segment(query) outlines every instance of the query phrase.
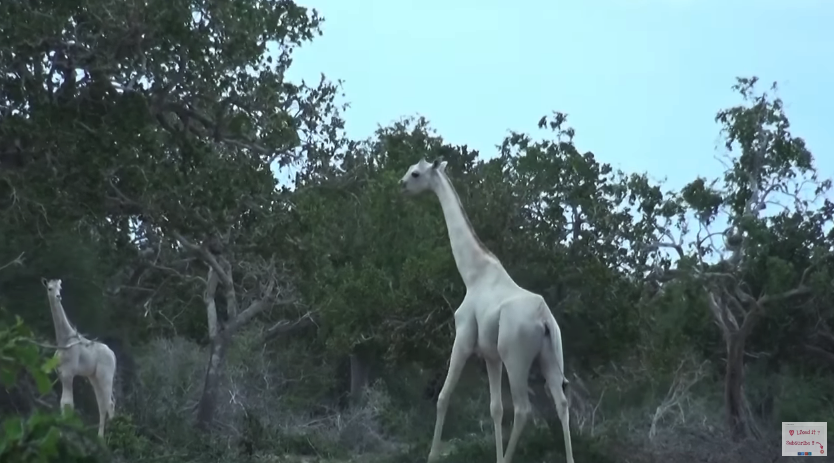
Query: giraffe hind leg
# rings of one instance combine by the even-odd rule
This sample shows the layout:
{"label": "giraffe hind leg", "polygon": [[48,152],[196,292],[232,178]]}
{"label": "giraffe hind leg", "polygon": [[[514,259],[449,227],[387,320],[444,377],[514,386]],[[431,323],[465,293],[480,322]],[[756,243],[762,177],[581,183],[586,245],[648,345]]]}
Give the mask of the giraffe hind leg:
{"label": "giraffe hind leg", "polygon": [[511,463],[521,435],[528,421],[531,411],[528,376],[533,362],[539,353],[544,330],[540,324],[534,323],[529,323],[529,318],[517,316],[521,313],[518,309],[524,306],[509,307],[506,312],[502,311],[498,339],[498,350],[507,372],[513,404],[514,414],[513,425],[504,455],[504,463]]}
{"label": "giraffe hind leg", "polygon": [[569,403],[567,397],[567,390],[569,383],[565,377],[555,353],[546,339],[544,347],[540,355],[540,364],[541,370],[546,380],[547,386],[554,403],[559,418],[562,426],[565,450],[567,463],[574,463],[570,433],[569,412]]}
{"label": "giraffe hind leg", "polygon": [[502,391],[502,385],[501,383],[503,371],[503,364],[500,358],[494,359],[485,358],[489,382],[490,396],[490,412],[494,425],[494,435],[496,450],[496,459],[497,463],[503,463],[503,447],[502,424],[503,414]]}

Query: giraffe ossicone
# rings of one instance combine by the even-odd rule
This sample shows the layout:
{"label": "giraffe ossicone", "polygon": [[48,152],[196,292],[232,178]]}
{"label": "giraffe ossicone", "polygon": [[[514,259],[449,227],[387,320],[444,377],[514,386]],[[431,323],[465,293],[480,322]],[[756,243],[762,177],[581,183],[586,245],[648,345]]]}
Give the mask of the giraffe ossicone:
{"label": "giraffe ossicone", "polygon": [[113,386],[116,369],[116,356],[106,344],[88,339],[80,334],[74,326],[69,322],[61,301],[62,280],[58,279],[47,280],[42,278],[42,284],[46,287],[56,335],[57,355],[59,359],[57,370],[62,386],[61,409],[74,408],[73,380],[77,375],[87,378],[94,390],[99,413],[98,436],[103,437],[107,417],[112,419],[115,413],[115,398],[113,394]]}
{"label": "giraffe ossicone", "polygon": [[[490,393],[490,412],[493,420],[497,463],[510,463],[531,410],[528,392],[528,373],[537,356],[562,425],[567,463],[574,463],[570,434],[569,415],[560,328],[543,297],[517,285],[494,254],[485,247],[474,231],[452,183],[445,171],[447,163],[439,159],[432,162],[422,159],[409,168],[400,181],[401,193],[414,195],[431,190],[439,200],[444,216],[455,262],[466,287],[466,294],[455,314],[455,335],[447,375],[438,398],[436,422],[428,462],[434,462],[439,458],[442,431],[451,395],[457,384],[466,361],[473,354],[479,354],[486,362]],[[501,390],[501,377],[506,366],[514,409],[514,421],[507,447],[503,449],[502,429],[503,409]]]}

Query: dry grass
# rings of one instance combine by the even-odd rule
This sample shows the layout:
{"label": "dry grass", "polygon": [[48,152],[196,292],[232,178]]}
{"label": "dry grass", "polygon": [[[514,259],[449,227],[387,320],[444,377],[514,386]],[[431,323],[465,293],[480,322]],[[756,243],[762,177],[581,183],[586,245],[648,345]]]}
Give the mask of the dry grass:
{"label": "dry grass", "polygon": [[[257,337],[242,335],[230,353],[211,451],[224,456],[225,461],[291,462],[320,461],[375,463],[424,461],[434,421],[434,405],[419,397],[420,388],[404,389],[394,381],[414,383],[414,378],[377,381],[367,392],[362,407],[340,408],[333,395],[335,368],[310,355],[305,346],[288,344],[272,351],[257,344]],[[578,461],[602,463],[700,462],[755,463],[775,461],[779,453],[778,438],[735,444],[724,436],[720,379],[707,375],[702,363],[690,357],[670,376],[658,378],[647,374],[647,369],[613,367],[590,378],[571,377],[570,397],[575,454]],[[199,396],[207,353],[204,348],[183,340],[155,340],[137,357],[138,375],[141,381],[131,402],[138,432],[150,437],[157,445],[167,448],[187,448],[194,442],[192,410]],[[481,460],[492,454],[493,448],[486,379],[476,378],[456,391],[444,434],[449,462]],[[519,455],[518,463],[559,460],[562,446],[561,432],[549,397],[535,397],[539,411],[536,422],[525,431],[521,444],[528,452]],[[193,452],[207,452],[203,446]]]}

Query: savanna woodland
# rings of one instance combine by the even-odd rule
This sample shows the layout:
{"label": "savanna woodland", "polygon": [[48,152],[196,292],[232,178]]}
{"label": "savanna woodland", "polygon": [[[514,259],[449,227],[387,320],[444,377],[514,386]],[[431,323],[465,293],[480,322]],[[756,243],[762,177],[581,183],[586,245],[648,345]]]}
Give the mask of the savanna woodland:
{"label": "savanna woodland", "polygon": [[[404,198],[397,182],[419,159],[442,159],[477,234],[520,285],[544,297],[562,329],[574,455],[578,462],[764,462],[777,460],[781,421],[824,421],[834,415],[834,240],[829,180],[817,176],[810,147],[792,129],[776,87],[749,77],[726,83],[737,92],[737,106],[715,110],[723,143],[703,158],[725,168],[720,178],[694,178],[682,189],[669,189],[645,173],[621,172],[573,144],[574,130],[559,111],[529,125],[540,133],[511,132],[492,154],[447,144],[424,118],[406,118],[380,128],[368,140],[352,140],[344,133],[344,98],[338,81],[293,82],[285,77],[295,49],[319,36],[323,18],[290,0],[130,0],[0,1],[0,364],[3,462],[424,462],[429,451],[438,393],[446,375],[454,333],[454,313],[466,292],[451,251],[443,215],[435,197]],[[75,377],[74,408],[60,409],[62,386],[56,367],[56,333],[44,280],[62,280],[61,301],[71,324],[85,337],[108,345],[118,361],[114,384],[115,412],[102,439],[96,436],[99,414],[93,389],[85,377]],[[494,461],[495,452],[484,361],[471,358],[453,395],[443,435],[444,462]],[[534,410],[513,461],[565,461],[561,424],[537,366],[532,368],[529,392]],[[514,416],[504,377],[505,439]],[[275,172],[294,173],[288,185],[277,182]]]}

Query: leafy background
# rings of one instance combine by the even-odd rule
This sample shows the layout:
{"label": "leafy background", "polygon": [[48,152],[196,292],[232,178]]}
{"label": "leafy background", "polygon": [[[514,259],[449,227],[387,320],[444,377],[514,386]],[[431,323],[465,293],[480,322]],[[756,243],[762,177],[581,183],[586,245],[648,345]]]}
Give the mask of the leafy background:
{"label": "leafy background", "polygon": [[[423,117],[404,117],[360,141],[345,136],[340,82],[296,83],[284,78],[293,50],[320,34],[321,16],[291,1],[83,1],[0,3],[0,90],[0,306],[5,308],[0,336],[4,433],[0,453],[5,461],[190,461],[424,461],[453,335],[452,314],[466,293],[452,258],[441,212],[434,197],[403,198],[395,183],[416,160],[442,158],[478,235],[520,284],[544,296],[562,327],[570,387],[574,451],[577,461],[728,461],[776,461],[781,421],[823,421],[834,414],[833,246],[830,181],[816,175],[813,155],[790,125],[777,89],[745,77],[729,83],[738,93],[737,105],[717,110],[727,170],[719,179],[698,178],[674,191],[641,172],[622,172],[573,144],[574,130],[559,111],[541,118],[533,133],[511,131],[490,160],[470,148],[447,143]],[[94,438],[97,412],[90,388],[77,377],[75,413],[59,414],[51,322],[40,278],[62,278],[67,315],[85,334],[106,343],[118,354],[117,417],[108,424],[105,441]],[[494,457],[486,382],[481,362],[472,360],[454,395],[444,434],[446,461],[488,460]],[[558,420],[537,371],[531,372],[531,395],[535,412],[514,462],[564,459]],[[273,172],[292,166],[297,171],[291,188],[277,184]],[[280,52],[265,56],[267,44]]]}

